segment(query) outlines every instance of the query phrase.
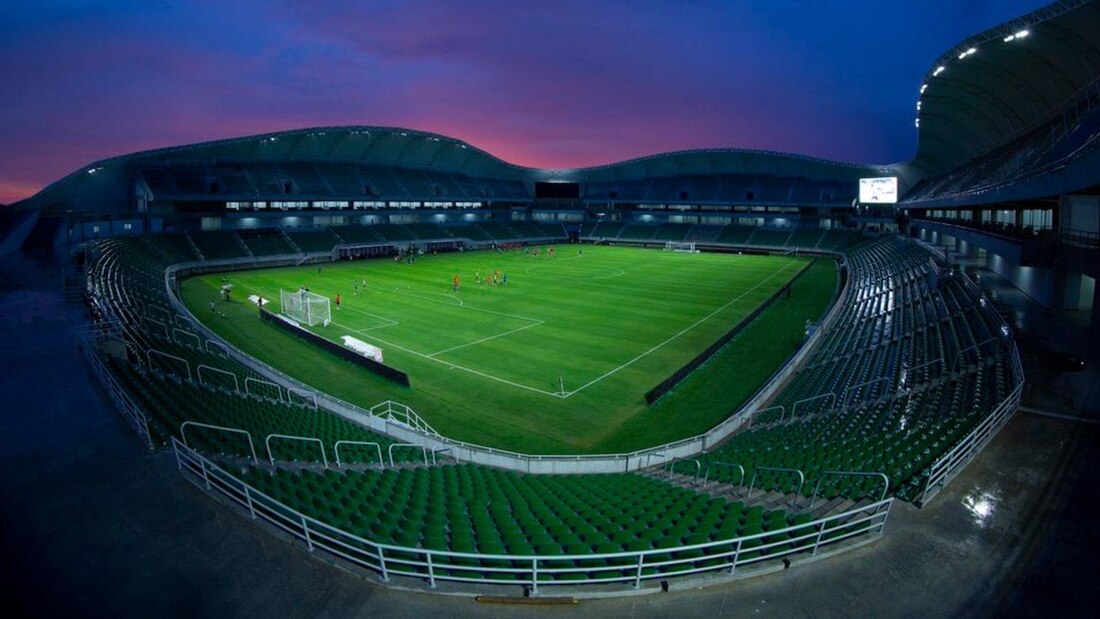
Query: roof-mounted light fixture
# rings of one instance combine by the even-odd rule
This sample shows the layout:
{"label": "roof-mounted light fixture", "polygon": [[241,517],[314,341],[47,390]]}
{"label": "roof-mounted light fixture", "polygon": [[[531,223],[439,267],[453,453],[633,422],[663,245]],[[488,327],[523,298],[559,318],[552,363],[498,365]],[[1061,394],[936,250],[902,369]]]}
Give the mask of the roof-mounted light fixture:
{"label": "roof-mounted light fixture", "polygon": [[922,84],[921,88],[920,89],[920,94],[923,94],[927,88],[928,86],[928,84]]}
{"label": "roof-mounted light fixture", "polygon": [[1028,30],[1022,30],[1018,32],[1007,36],[1002,40],[1005,42],[1010,42],[1014,40],[1026,38],[1030,33]]}
{"label": "roof-mounted light fixture", "polygon": [[958,57],[960,60],[965,58],[976,53],[977,49],[972,47],[960,54]]}
{"label": "roof-mounted light fixture", "polygon": [[943,71],[945,71],[946,67],[941,65],[936,68],[933,73],[933,77],[940,75]]}

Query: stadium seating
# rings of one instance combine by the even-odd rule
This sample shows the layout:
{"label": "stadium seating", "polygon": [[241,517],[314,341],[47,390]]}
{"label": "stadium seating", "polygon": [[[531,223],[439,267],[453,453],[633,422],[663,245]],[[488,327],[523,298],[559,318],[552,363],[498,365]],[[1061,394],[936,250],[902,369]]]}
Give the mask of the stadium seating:
{"label": "stadium seating", "polygon": [[755,245],[780,247],[786,245],[792,233],[790,229],[773,229],[761,227],[756,229],[748,243]]}
{"label": "stadium seating", "polygon": [[624,226],[620,233],[616,238],[634,240],[652,240],[657,230],[657,226],[653,225],[647,225],[629,224]]}
{"label": "stadium seating", "polygon": [[733,225],[728,225],[723,228],[716,240],[720,243],[724,243],[740,245],[747,244],[750,237],[755,232],[756,228],[751,226]]}
{"label": "stadium seating", "polygon": [[201,233],[189,233],[188,236],[205,259],[224,259],[245,257],[249,255],[249,250],[234,231],[208,231]]}
{"label": "stadium seating", "polygon": [[349,225],[344,226],[335,226],[331,228],[332,232],[344,243],[352,244],[361,243],[366,244],[383,242],[385,239],[376,232],[373,226]]}
{"label": "stadium seating", "polygon": [[[263,255],[273,234],[214,232],[108,239],[95,244],[89,270],[92,314],[118,325],[124,348],[102,353],[111,372],[146,414],[152,440],[158,445],[175,436],[205,455],[233,465],[240,479],[298,511],[367,539],[409,547],[487,554],[560,556],[660,550],[757,534],[809,522],[811,514],[770,511],[747,495],[730,491],[745,484],[740,472],[771,497],[819,494],[829,500],[866,501],[883,491],[879,477],[825,475],[834,470],[887,474],[891,494],[912,501],[920,497],[929,466],[966,436],[1015,386],[1000,318],[967,280],[950,273],[934,274],[927,250],[897,237],[870,238],[846,232],[778,232],[740,226],[709,230],[720,238],[752,242],[757,235],[770,243],[812,238],[846,253],[849,288],[836,320],[778,395],[745,429],[709,451],[671,466],[681,475],[707,474],[708,486],[687,488],[647,475],[523,475],[472,464],[428,464],[428,452],[407,448],[393,450],[398,469],[389,468],[389,448],[394,440],[312,406],[301,397],[262,382],[255,373],[197,335],[189,319],[172,311],[164,284],[164,268],[177,261],[216,256]],[[418,226],[340,226],[328,231],[298,231],[276,236],[282,243],[323,247],[336,240],[439,234],[444,228],[430,224]],[[456,237],[475,230],[499,239],[540,233],[541,225],[487,222],[449,229]],[[461,567],[445,566],[439,575],[511,580],[516,574],[487,571],[496,559],[479,559]],[[716,566],[720,561],[703,558],[645,570],[647,576]],[[599,560],[571,559],[562,563],[577,571],[558,575],[563,579],[585,579]],[[379,445],[349,447],[340,454],[345,471],[323,468],[334,460],[337,441],[365,441]],[[587,233],[625,235],[633,227],[602,222]],[[776,469],[797,469],[807,481],[799,490],[792,476]],[[312,440],[265,439],[274,433],[319,440],[326,453]],[[250,433],[252,448],[240,434],[196,424],[216,425]],[[593,572],[599,579],[627,573],[625,569]],[[272,460],[274,465],[246,463],[253,447],[260,461]],[[647,225],[640,233],[653,235],[662,228]],[[748,558],[756,552],[750,544],[741,549]]]}
{"label": "stadium seating", "polygon": [[[248,470],[241,478],[266,494],[314,518],[369,539],[401,546],[472,553],[556,556],[648,550],[714,541],[780,529],[809,519],[803,514],[789,515],[783,510],[764,511],[761,507],[717,499],[635,474],[562,476],[523,475],[475,465],[457,465],[378,471]],[[692,562],[664,567],[664,574],[694,569]],[[584,568],[588,564],[583,559],[566,561],[563,566]],[[584,571],[561,575],[562,581],[585,578]],[[489,578],[514,579],[513,574],[488,574]]]}
{"label": "stadium seating", "polygon": [[327,229],[320,230],[289,230],[285,232],[293,244],[302,252],[324,252],[331,251],[335,245],[339,243],[340,239]]}
{"label": "stadium seating", "polygon": [[239,230],[237,234],[247,247],[252,256],[276,255],[297,253],[295,246],[291,243],[283,232],[277,229],[267,229],[249,230]]}
{"label": "stadium seating", "polygon": [[[757,429],[733,436],[727,443],[699,458],[703,466],[718,462],[739,464],[750,478],[757,466],[801,469],[811,487],[824,470],[836,470],[887,473],[893,492],[910,501],[919,495],[925,468],[970,430],[1011,390],[1008,353],[999,332],[1000,318],[964,278],[945,276],[934,286],[928,276],[929,254],[918,246],[890,239],[866,245],[848,255],[852,272],[851,293],[836,322],[782,392],[754,422]],[[761,480],[766,489],[790,492],[790,478],[769,473]],[[860,484],[838,492],[854,500],[875,489]],[[694,463],[677,465],[680,472],[691,473]]]}

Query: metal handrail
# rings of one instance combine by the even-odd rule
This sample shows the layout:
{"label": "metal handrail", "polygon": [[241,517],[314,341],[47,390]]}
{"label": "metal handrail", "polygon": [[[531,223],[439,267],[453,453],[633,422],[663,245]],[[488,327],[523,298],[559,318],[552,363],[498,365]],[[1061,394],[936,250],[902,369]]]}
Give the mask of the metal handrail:
{"label": "metal handrail", "polygon": [[286,387],[287,397],[287,403],[290,404],[290,395],[293,393],[297,394],[304,399],[306,397],[312,398],[312,401],[314,410],[318,410],[318,402],[316,393],[295,387],[288,386]]}
{"label": "metal handrail", "polygon": [[186,433],[186,427],[193,426],[221,431],[244,434],[248,440],[254,463],[259,464],[253,440],[249,432],[241,429],[232,428],[199,422],[193,421],[186,421],[181,424],[179,429],[182,440],[184,446],[190,448],[187,444]]}
{"label": "metal handrail", "polygon": [[427,450],[424,446],[410,443],[391,443],[387,449],[391,467],[397,466],[396,465],[393,458],[393,449],[396,447],[401,447],[416,448],[421,450],[424,459],[424,463],[428,464]]}
{"label": "metal handrail", "polygon": [[[500,582],[493,578],[499,574],[512,574],[520,584],[530,585],[532,594],[537,594],[539,585],[553,583],[557,575],[582,574],[573,584],[618,583],[640,587],[642,581],[669,577],[669,571],[682,575],[723,570],[732,574],[739,567],[803,552],[816,554],[820,548],[865,534],[879,535],[883,533],[894,499],[889,499],[811,521],[757,534],[671,548],[628,552],[579,554],[554,556],[469,553],[408,547],[380,543],[345,531],[306,515],[254,488],[188,447],[173,436],[172,442],[178,468],[186,475],[201,479],[207,489],[247,509],[253,518],[258,518],[303,541],[309,550],[321,549],[351,563],[379,573],[384,582],[397,575],[426,580],[433,586],[439,580],[462,582]],[[558,567],[562,561],[598,561],[598,566]],[[470,560],[489,564],[471,566]]]}
{"label": "metal handrail", "polygon": [[279,402],[283,403],[282,387],[276,383],[252,377],[246,377],[244,381],[246,395],[252,396],[250,385],[251,383],[255,383],[275,387],[278,397]]}
{"label": "metal handrail", "polygon": [[792,406],[792,411],[791,420],[795,419],[798,405],[803,403],[812,401],[823,398],[830,397],[833,399],[831,401],[835,408],[836,397],[834,392],[829,392],[806,398],[795,402]]}
{"label": "metal handrail", "polygon": [[795,493],[796,498],[792,500],[792,506],[800,494],[805,481],[805,476],[803,472],[798,469],[778,467],[762,467],[758,466],[754,468],[754,473],[746,497],[750,497],[760,470],[761,471],[783,472],[797,474],[799,480],[799,486]]}
{"label": "metal handrail", "polygon": [[[840,408],[843,409],[849,407],[849,395],[852,390],[874,384],[884,381],[889,381],[889,376],[881,376],[881,377],[860,383],[846,388],[844,394]],[[866,401],[866,397],[859,402],[859,405]]]}
{"label": "metal handrail", "polygon": [[975,349],[979,350],[979,357],[980,353],[981,347],[988,343],[997,341],[997,337],[991,337],[984,340],[957,351],[954,357],[951,368],[952,373],[956,371],[960,357],[965,353]]}
{"label": "metal handrail", "polygon": [[818,495],[822,483],[825,477],[830,475],[839,476],[860,476],[881,477],[884,483],[881,495],[879,501],[884,500],[889,488],[889,479],[884,473],[878,472],[848,471],[836,471],[829,470],[823,471],[817,482],[809,504],[808,509],[812,509]]}
{"label": "metal handrail", "polygon": [[202,340],[199,336],[191,332],[185,330],[178,327],[173,327],[172,332],[172,341],[182,344],[177,336],[179,334],[183,334],[192,338],[197,343],[197,347],[201,350],[201,344]]}
{"label": "metal handrail", "polygon": [[204,364],[199,364],[196,369],[199,384],[205,387],[206,386],[203,379],[202,372],[203,369],[230,376],[234,382],[234,389],[237,393],[241,393],[237,375],[224,369],[217,368]]}
{"label": "metal handrail", "polygon": [[155,349],[149,348],[146,352],[147,360],[151,368],[152,354],[156,353],[157,355],[181,362],[183,363],[187,370],[187,378],[190,382],[193,378],[193,377],[189,361],[181,357],[174,355]]}
{"label": "metal handrail", "polygon": [[691,458],[681,458],[668,461],[661,466],[666,471],[668,479],[671,479],[674,473],[673,469],[677,462],[691,462],[695,464],[695,472],[694,479],[697,484],[702,468],[701,462],[697,459]]}
{"label": "metal handrail", "polygon": [[383,467],[385,466],[381,446],[379,443],[370,441],[344,440],[339,440],[334,444],[335,460],[337,467],[342,467],[341,461],[340,461],[339,448],[341,444],[360,445],[372,445],[376,447],[378,453],[379,465]]}
{"label": "metal handrail", "polygon": [[220,350],[226,359],[229,359],[229,351],[227,345],[221,342],[211,339],[207,339],[204,346],[205,352],[209,354],[211,345],[214,345],[215,348]]}
{"label": "metal handrail", "polygon": [[781,412],[779,421],[782,422],[783,418],[785,415],[785,407],[781,405],[776,405],[767,408],[756,410],[750,417],[746,427],[751,428],[757,419],[764,413],[778,409]]}
{"label": "metal handrail", "polygon": [[161,321],[155,319],[144,315],[140,317],[142,321],[154,324],[160,326],[164,331],[164,337],[166,338],[170,337],[170,330],[168,325]]}
{"label": "metal handrail", "polygon": [[705,487],[709,480],[710,467],[723,468],[721,467],[735,468],[740,471],[740,478],[737,486],[738,490],[738,495],[742,494],[744,487],[744,483],[746,476],[745,468],[742,465],[734,463],[713,462],[708,464],[704,475],[703,486]]}
{"label": "metal handrail", "polygon": [[318,438],[274,433],[268,435],[265,439],[265,447],[269,456],[270,464],[274,466],[275,460],[270,446],[270,442],[272,438],[288,440],[295,440],[311,442],[315,442],[320,445],[322,460],[325,468],[329,468],[328,462],[324,447],[323,441]]}

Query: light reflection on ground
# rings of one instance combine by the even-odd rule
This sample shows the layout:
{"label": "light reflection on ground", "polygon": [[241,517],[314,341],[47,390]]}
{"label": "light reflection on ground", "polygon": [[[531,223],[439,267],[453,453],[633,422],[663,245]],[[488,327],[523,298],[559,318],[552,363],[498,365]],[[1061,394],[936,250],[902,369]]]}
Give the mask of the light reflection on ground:
{"label": "light reflection on ground", "polygon": [[983,528],[989,524],[1002,500],[999,488],[988,491],[984,490],[980,487],[976,487],[969,493],[963,497],[962,504],[971,514],[975,524]]}

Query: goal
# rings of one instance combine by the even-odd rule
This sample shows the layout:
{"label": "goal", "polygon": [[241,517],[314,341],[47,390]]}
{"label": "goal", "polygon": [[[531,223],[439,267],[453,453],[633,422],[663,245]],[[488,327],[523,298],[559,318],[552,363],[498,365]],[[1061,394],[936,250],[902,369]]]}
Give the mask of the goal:
{"label": "goal", "polygon": [[665,247],[665,251],[670,251],[692,253],[696,253],[696,247],[695,242],[667,241]]}
{"label": "goal", "polygon": [[331,312],[329,298],[304,290],[289,292],[280,289],[280,306],[282,314],[300,323],[304,323],[310,326],[321,324],[327,327],[331,320]]}

